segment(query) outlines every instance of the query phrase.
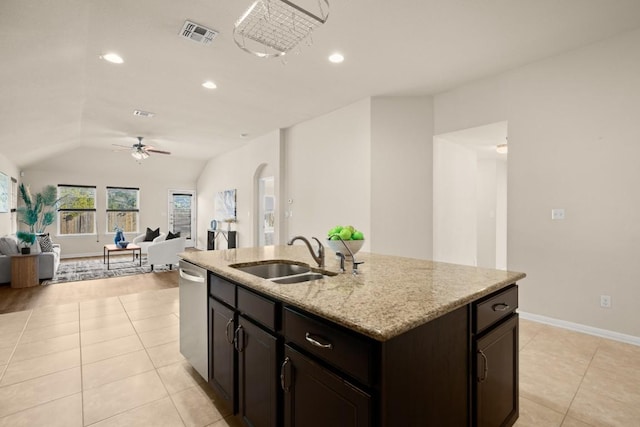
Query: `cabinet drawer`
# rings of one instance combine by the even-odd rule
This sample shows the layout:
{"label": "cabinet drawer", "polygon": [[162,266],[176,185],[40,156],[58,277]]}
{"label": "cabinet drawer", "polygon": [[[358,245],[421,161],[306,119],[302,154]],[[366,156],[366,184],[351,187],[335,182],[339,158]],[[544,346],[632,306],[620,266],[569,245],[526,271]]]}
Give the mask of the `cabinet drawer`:
{"label": "cabinet drawer", "polygon": [[224,302],[233,307],[236,307],[236,285],[213,274],[209,274],[210,292],[211,295],[219,300]]}
{"label": "cabinet drawer", "polygon": [[276,330],[276,303],[273,301],[256,294],[239,286],[237,289],[237,307],[240,312],[274,331]]}
{"label": "cabinet drawer", "polygon": [[487,297],[484,299],[474,303],[474,333],[480,332],[498,321],[514,312],[518,306],[518,289],[516,285],[511,286]]}
{"label": "cabinet drawer", "polygon": [[285,339],[348,374],[367,385],[373,384],[372,371],[373,343],[366,338],[343,330],[337,326],[317,320],[302,314],[287,307],[284,311],[283,326]]}

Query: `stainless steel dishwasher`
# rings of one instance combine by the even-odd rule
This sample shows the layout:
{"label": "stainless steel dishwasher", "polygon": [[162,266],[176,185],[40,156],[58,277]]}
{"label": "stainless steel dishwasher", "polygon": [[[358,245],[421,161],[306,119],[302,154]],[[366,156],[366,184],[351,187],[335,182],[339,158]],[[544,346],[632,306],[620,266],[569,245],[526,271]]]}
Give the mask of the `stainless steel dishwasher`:
{"label": "stainless steel dishwasher", "polygon": [[183,260],[179,260],[180,335],[180,352],[203,378],[208,381],[208,324],[207,315],[208,317],[207,273],[205,269]]}

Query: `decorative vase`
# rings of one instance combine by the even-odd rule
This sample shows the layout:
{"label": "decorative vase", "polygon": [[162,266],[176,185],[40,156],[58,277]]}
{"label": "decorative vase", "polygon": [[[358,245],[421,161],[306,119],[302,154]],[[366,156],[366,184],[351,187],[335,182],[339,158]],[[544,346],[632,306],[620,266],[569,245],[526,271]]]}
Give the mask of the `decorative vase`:
{"label": "decorative vase", "polygon": [[122,230],[118,230],[117,232],[116,230],[116,234],[114,238],[114,242],[116,246],[118,246],[120,241],[124,241],[125,239],[124,235]]}

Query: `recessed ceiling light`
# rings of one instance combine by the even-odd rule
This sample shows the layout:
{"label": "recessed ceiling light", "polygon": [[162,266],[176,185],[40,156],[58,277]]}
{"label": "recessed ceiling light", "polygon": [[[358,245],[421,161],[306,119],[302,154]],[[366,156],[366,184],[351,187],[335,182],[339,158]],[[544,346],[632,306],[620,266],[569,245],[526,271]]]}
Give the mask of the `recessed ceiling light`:
{"label": "recessed ceiling light", "polygon": [[248,137],[249,134],[247,133],[241,133],[240,136],[241,138],[245,138]]}
{"label": "recessed ceiling light", "polygon": [[116,64],[121,64],[124,62],[123,58],[118,55],[114,53],[107,53],[109,54],[102,55],[101,58],[109,62]]}
{"label": "recessed ceiling light", "polygon": [[208,89],[213,89],[217,88],[217,86],[214,82],[210,81],[204,81],[206,82],[202,83],[202,86]]}
{"label": "recessed ceiling light", "polygon": [[329,61],[333,63],[342,63],[344,60],[344,56],[341,54],[336,52],[329,56]]}

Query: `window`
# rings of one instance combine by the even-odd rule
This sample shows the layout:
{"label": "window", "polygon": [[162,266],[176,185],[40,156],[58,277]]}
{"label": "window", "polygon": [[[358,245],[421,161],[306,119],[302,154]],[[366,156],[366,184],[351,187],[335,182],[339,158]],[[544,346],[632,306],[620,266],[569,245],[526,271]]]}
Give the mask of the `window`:
{"label": "window", "polygon": [[95,220],[96,222],[96,186],[90,186],[58,185],[58,198],[61,199],[58,211],[58,231],[59,235],[71,235],[96,234]]}
{"label": "window", "polygon": [[117,226],[125,232],[138,232],[139,196],[139,188],[114,187],[107,187],[107,232],[113,232]]}

